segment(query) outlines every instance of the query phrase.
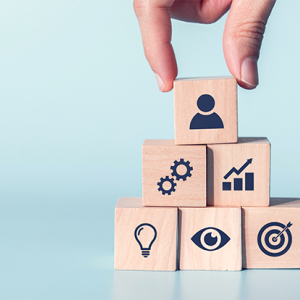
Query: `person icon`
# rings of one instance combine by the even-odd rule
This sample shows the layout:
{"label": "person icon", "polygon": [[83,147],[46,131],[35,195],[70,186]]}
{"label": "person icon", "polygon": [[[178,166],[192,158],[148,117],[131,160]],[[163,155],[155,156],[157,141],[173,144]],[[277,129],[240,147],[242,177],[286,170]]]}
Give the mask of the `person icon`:
{"label": "person icon", "polygon": [[[198,113],[194,116],[192,120],[191,119],[190,128],[191,130],[196,129],[220,129],[224,128],[224,125],[222,120],[218,114],[214,112],[215,113],[207,114],[209,115],[205,114]],[[200,111],[207,113],[211,111],[214,107],[215,106],[215,102],[214,98],[210,95],[208,94],[204,94],[199,97],[197,101],[197,105]]]}

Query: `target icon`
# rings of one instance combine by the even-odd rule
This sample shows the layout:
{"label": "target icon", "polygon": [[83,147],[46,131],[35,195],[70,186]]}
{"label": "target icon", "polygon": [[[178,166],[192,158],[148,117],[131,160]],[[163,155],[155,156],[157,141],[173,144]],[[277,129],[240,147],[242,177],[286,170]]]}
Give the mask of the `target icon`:
{"label": "target icon", "polygon": [[292,225],[291,221],[287,225],[277,222],[270,222],[262,227],[258,234],[257,240],[260,250],[265,254],[269,256],[276,257],[280,256],[286,253],[290,249],[292,242],[292,235],[289,229]]}

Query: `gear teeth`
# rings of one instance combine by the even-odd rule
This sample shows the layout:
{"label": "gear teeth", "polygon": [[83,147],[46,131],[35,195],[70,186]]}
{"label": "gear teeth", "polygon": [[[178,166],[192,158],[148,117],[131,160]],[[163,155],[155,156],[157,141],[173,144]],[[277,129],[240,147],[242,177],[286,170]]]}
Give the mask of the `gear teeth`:
{"label": "gear teeth", "polygon": [[[172,192],[175,192],[175,188],[174,187],[178,184],[174,183],[174,178],[169,178],[169,176],[167,176],[164,178],[162,177],[160,181],[160,182],[157,183],[158,187],[159,185],[158,191],[161,191],[164,196],[166,194],[171,195]],[[171,188],[169,190],[165,190],[163,187],[164,182],[165,182],[167,181],[171,184]]]}
{"label": "gear teeth", "polygon": [[[171,173],[171,177],[175,177],[176,181],[180,181],[181,179],[186,182],[187,178],[192,176],[191,172],[194,168],[190,166],[190,161],[185,162],[183,158],[182,159],[181,157],[179,161],[175,160],[174,165],[169,168],[174,171]],[[164,177],[166,178],[161,177],[159,182],[156,184],[160,187],[158,187],[158,191],[159,191],[164,195],[166,194],[171,195],[171,193],[176,191],[174,187],[178,184],[174,182],[174,178],[171,178],[168,176]],[[186,168],[186,173],[183,175],[178,174],[177,171],[177,167],[181,165],[184,165]],[[171,188],[169,190],[165,190],[163,187],[164,182],[165,182],[167,181],[171,184]]]}
{"label": "gear teeth", "polygon": [[[191,177],[192,176],[191,172],[193,169],[194,168],[190,166],[190,161],[186,161],[186,163],[183,158],[179,158],[181,159],[179,161],[175,160],[174,163],[174,165],[169,168],[174,171],[171,174],[171,176],[176,177],[176,180],[179,181],[180,181],[181,178],[184,181],[186,181],[187,177]],[[184,165],[186,168],[186,173],[183,175],[178,174],[177,171],[177,167],[180,165]]]}

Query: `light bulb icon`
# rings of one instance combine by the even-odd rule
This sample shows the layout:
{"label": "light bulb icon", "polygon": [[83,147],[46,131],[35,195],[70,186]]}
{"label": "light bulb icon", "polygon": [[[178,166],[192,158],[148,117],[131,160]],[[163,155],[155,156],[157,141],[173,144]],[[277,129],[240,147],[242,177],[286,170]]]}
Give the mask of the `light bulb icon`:
{"label": "light bulb icon", "polygon": [[154,226],[148,223],[141,223],[135,230],[134,236],[140,247],[142,256],[146,258],[150,255],[150,251],[153,244],[156,239],[157,235],[157,232]]}

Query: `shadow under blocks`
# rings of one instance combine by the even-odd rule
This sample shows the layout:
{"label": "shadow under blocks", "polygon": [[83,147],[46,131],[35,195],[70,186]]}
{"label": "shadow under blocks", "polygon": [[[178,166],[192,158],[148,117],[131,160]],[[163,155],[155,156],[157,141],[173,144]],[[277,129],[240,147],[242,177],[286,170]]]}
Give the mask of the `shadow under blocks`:
{"label": "shadow under blocks", "polygon": [[300,198],[270,198],[270,167],[271,145],[267,137],[237,137],[237,83],[234,77],[200,78],[177,79],[174,83],[174,103],[175,139],[146,139],[142,146],[142,170],[143,198],[120,198],[115,208],[115,270],[142,270],[161,271],[190,270],[216,270],[239,271],[243,268],[300,268]]}

